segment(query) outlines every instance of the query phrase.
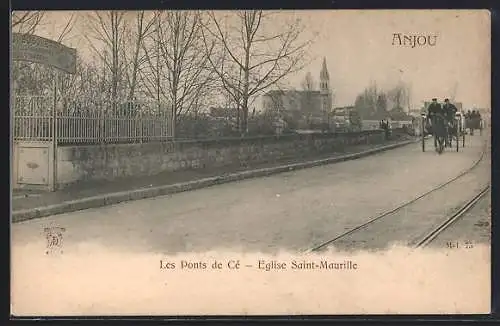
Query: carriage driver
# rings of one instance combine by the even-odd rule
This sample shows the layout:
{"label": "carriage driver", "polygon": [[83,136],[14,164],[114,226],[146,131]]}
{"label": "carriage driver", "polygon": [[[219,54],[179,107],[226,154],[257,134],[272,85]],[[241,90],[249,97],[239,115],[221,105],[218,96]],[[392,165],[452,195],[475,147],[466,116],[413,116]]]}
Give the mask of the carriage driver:
{"label": "carriage driver", "polygon": [[445,99],[444,102],[443,108],[443,112],[446,118],[449,123],[453,123],[454,121],[455,115],[458,110],[454,104],[450,103],[449,99]]}
{"label": "carriage driver", "polygon": [[428,108],[428,117],[432,122],[432,118],[437,114],[443,113],[442,112],[442,108],[440,104],[438,103],[436,98],[433,98],[431,103]]}
{"label": "carriage driver", "polygon": [[[443,113],[449,127],[450,126],[452,127],[450,128],[455,128],[456,126],[455,125],[456,121],[455,119],[455,115],[458,110],[455,105],[451,104],[448,98],[447,97],[444,101],[443,109]],[[447,141],[451,142],[451,135],[450,133],[449,135],[450,139]],[[449,133],[454,129],[449,129]]]}
{"label": "carriage driver", "polygon": [[[433,98],[431,103],[429,106],[427,112],[428,110],[427,118],[428,122],[431,122],[431,126],[432,125],[434,121],[434,117],[439,114],[442,114],[443,111],[441,105],[438,103],[436,98]],[[434,138],[434,144],[436,148],[437,146],[437,141],[435,136]]]}

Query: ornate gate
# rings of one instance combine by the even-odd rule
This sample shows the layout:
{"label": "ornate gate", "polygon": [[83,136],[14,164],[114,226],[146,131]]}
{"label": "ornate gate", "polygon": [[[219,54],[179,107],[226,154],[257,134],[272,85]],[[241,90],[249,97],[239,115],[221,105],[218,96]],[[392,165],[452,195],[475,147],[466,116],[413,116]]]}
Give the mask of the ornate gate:
{"label": "ornate gate", "polygon": [[57,148],[53,114],[54,102],[54,97],[31,96],[27,97],[16,97],[13,102],[13,157],[13,185],[15,189],[18,188],[43,189],[54,190],[56,183],[56,167],[55,152]]}
{"label": "ornate gate", "polygon": [[12,61],[25,61],[42,64],[55,68],[53,82],[54,91],[52,96],[46,97],[41,96],[19,97],[14,96],[16,87],[16,76],[12,79],[11,110],[13,119],[11,133],[13,140],[12,155],[13,188],[30,188],[55,190],[57,185],[57,143],[56,112],[57,80],[59,71],[71,74],[76,74],[76,49],[67,47],[58,42],[34,35],[13,33],[12,38]]}

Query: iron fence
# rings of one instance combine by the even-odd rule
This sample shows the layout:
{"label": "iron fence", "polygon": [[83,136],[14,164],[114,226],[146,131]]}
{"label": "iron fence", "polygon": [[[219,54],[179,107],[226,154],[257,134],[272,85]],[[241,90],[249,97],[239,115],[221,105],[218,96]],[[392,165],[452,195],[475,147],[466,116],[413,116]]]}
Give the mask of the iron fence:
{"label": "iron fence", "polygon": [[55,115],[53,111],[54,105],[53,97],[35,96],[25,97],[19,96],[14,99],[13,122],[14,139],[19,140],[42,141],[52,140],[55,133],[58,144],[89,144],[112,143],[131,143],[167,140],[172,138],[172,121],[170,111],[167,105],[159,104],[155,101],[114,102],[94,99],[87,101],[76,101],[64,99],[58,100]]}
{"label": "iron fence", "polygon": [[14,99],[13,122],[13,129],[14,139],[21,140],[48,141],[52,139],[53,131],[53,123],[52,112],[54,105],[53,97],[35,96],[26,97],[24,96],[19,96]]}

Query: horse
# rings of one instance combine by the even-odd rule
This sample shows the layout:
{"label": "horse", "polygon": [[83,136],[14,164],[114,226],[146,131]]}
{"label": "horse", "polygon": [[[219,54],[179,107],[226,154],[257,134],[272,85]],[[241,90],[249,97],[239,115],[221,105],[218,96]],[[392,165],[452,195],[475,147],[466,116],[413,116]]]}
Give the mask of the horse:
{"label": "horse", "polygon": [[443,152],[446,141],[449,135],[446,118],[441,114],[435,114],[431,119],[432,126],[431,129],[433,136],[434,140],[434,144],[437,152],[440,154]]}

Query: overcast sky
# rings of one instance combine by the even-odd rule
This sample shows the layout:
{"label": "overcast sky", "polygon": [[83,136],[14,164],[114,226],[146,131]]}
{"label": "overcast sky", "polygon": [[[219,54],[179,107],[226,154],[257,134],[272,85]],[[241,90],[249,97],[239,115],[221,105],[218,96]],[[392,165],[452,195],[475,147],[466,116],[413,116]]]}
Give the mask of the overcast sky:
{"label": "overcast sky", "polygon": [[[317,81],[323,57],[326,57],[331,79],[331,86],[335,94],[335,106],[348,105],[353,104],[356,96],[372,81],[376,81],[380,88],[388,88],[394,85],[400,80],[411,84],[413,106],[420,106],[421,101],[428,100],[433,97],[444,98],[453,96],[452,91],[456,88],[455,99],[464,103],[465,106],[490,107],[490,78],[491,74],[490,59],[490,17],[488,11],[402,11],[354,11],[314,10],[316,11],[284,11],[282,15],[294,15],[302,18],[306,29],[304,37],[317,33],[316,41],[310,48],[311,56],[316,58],[303,72],[290,77],[288,81],[291,86],[299,88],[306,71],[310,71]],[[437,35],[436,45],[411,48],[392,45],[394,33],[425,35]],[[45,25],[36,34],[55,39],[64,27],[71,12],[50,12]],[[86,42],[80,35],[85,32],[82,27],[83,12],[79,12],[78,23],[64,43],[69,46],[76,47],[80,53],[88,57]]]}

